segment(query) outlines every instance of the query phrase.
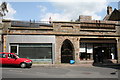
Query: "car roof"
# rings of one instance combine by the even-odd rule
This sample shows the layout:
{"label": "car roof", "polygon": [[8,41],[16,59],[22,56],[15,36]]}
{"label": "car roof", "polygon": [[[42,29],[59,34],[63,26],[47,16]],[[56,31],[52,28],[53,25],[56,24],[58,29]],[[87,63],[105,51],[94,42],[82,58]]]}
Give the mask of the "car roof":
{"label": "car roof", "polygon": [[14,54],[14,53],[2,52],[0,52],[0,54],[4,54],[2,53],[7,54]]}

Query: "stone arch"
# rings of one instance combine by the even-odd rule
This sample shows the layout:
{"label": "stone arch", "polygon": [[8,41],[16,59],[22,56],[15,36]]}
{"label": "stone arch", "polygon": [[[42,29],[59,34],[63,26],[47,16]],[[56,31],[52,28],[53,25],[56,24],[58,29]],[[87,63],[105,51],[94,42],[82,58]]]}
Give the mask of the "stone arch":
{"label": "stone arch", "polygon": [[74,60],[74,47],[71,41],[67,39],[63,41],[61,48],[61,63],[69,63],[71,61],[69,60]]}

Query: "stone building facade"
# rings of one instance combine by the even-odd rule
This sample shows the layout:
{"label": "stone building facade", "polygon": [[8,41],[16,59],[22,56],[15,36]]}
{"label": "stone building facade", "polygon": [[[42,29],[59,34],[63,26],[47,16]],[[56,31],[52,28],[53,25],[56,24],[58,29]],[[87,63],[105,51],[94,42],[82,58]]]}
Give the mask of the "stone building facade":
{"label": "stone building facade", "polygon": [[[3,52],[9,52],[14,53],[20,57],[27,58],[29,58],[33,60],[33,62],[38,62],[54,64],[69,63],[71,59],[72,60],[76,60],[75,61],[76,64],[87,63],[120,63],[120,26],[119,17],[120,11],[119,13],[120,10],[116,10],[112,11],[112,7],[108,6],[107,9],[107,14],[103,20],[92,20],[92,16],[79,16],[79,19],[75,21],[67,21],[69,22],[61,21],[56,21],[48,23],[34,22],[19,21],[9,20],[2,20],[2,23],[0,23],[0,51]],[[117,14],[117,16],[114,15]]]}
{"label": "stone building facade", "polygon": [[[120,25],[119,25],[117,21],[108,21],[92,20],[84,21],[66,22],[56,21],[49,24],[42,23],[38,23],[21,21],[3,20],[2,23],[3,26],[2,31],[2,51],[5,52],[12,52],[17,54],[18,56],[32,59],[33,61],[49,63],[54,64],[69,63],[70,60],[75,60],[76,65],[77,64],[84,63],[93,63],[93,62],[97,63],[102,62],[107,63],[109,62],[120,63],[119,45],[118,44],[120,43],[119,40],[120,35],[119,34],[118,35],[119,31],[117,31]],[[98,55],[101,54],[102,52],[102,55]]]}

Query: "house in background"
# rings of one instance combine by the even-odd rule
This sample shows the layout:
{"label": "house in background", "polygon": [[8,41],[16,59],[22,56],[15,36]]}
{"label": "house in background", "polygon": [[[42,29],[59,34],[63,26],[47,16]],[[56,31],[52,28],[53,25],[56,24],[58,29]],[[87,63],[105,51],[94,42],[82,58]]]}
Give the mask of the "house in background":
{"label": "house in background", "polygon": [[107,14],[103,20],[112,21],[120,21],[120,9],[116,10],[118,9],[114,9],[114,11],[111,6],[108,6],[107,9]]}

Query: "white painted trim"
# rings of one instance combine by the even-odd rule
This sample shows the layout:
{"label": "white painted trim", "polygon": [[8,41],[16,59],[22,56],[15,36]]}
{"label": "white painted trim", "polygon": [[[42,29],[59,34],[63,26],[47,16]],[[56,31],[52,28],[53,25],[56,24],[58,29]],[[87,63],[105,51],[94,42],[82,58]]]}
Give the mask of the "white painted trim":
{"label": "white painted trim", "polygon": [[19,45],[17,44],[13,44],[9,45],[9,51],[11,54],[11,46],[17,46],[17,53],[16,53],[18,56],[19,52]]}

